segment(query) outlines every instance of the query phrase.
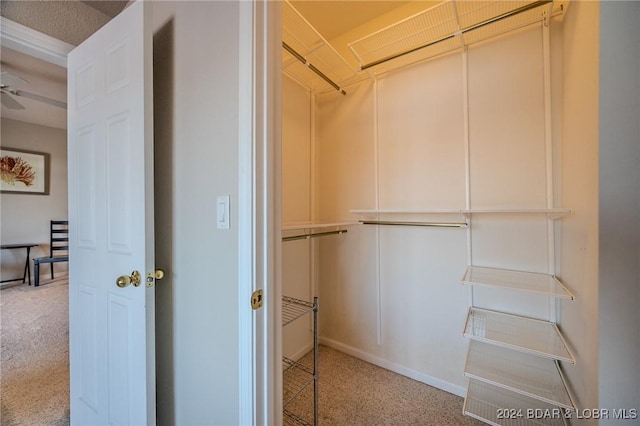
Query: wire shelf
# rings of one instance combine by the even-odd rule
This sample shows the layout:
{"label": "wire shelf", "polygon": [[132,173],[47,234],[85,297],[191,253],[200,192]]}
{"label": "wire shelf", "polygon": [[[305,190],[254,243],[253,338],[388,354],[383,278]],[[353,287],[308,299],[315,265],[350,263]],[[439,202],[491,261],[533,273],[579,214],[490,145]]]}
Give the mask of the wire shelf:
{"label": "wire shelf", "polygon": [[302,64],[284,49],[282,59],[282,69],[284,73],[314,92],[331,89],[331,85],[311,69],[312,67],[318,70],[334,83],[340,85],[344,81],[351,79],[356,75],[356,71],[347,62],[288,1],[283,1],[282,6],[282,41],[301,56],[308,63]]}
{"label": "wire shelf", "polygon": [[282,3],[282,30],[283,28],[282,38],[286,43],[303,56],[308,54],[321,46],[324,42],[321,36],[315,30],[293,7],[290,3],[286,1]]}
{"label": "wire shelf", "polygon": [[478,341],[471,340],[464,372],[465,376],[498,386],[548,403],[570,409],[575,411],[575,405],[567,389],[566,383],[558,366],[557,361],[499,347]]}
{"label": "wire shelf", "polygon": [[293,413],[285,409],[283,412],[283,425],[297,425],[312,426],[313,424],[309,422],[305,419],[304,418]]}
{"label": "wire shelf", "polygon": [[313,383],[314,377],[314,373],[313,369],[302,364],[285,357],[283,357],[283,406],[287,406],[292,401],[308,386]]}
{"label": "wire shelf", "polygon": [[476,308],[471,307],[469,311],[465,325],[464,336],[496,345],[548,358],[575,363],[575,359],[569,351],[564,340],[555,323],[551,322]]}
{"label": "wire shelf", "polygon": [[512,209],[506,208],[504,209],[423,209],[358,209],[350,210],[350,214],[367,215],[392,214],[456,214],[460,215],[481,214],[547,214],[550,219],[554,219],[565,216],[571,213],[571,209],[565,208],[526,208]]}
{"label": "wire shelf", "polygon": [[313,303],[298,299],[286,296],[282,296],[282,325],[285,326],[295,320],[308,313],[313,311],[315,307]]}
{"label": "wire shelf", "polygon": [[471,379],[468,387],[463,409],[464,414],[495,426],[526,426],[530,425],[549,426],[566,426],[563,409],[547,403],[497,387]]}
{"label": "wire shelf", "polygon": [[454,3],[450,1],[440,4],[397,23],[351,43],[349,46],[362,65],[395,55],[399,52],[407,51],[436,40],[440,40],[454,33],[459,28],[456,17]]}
{"label": "wire shelf", "polygon": [[558,278],[553,275],[538,273],[527,272],[481,267],[468,267],[462,279],[462,283],[465,284],[494,287],[499,287],[514,290],[533,292],[565,299],[574,300],[574,296],[570,293]]}
{"label": "wire shelf", "polygon": [[[526,0],[499,0],[476,2],[457,0],[448,0],[366,36],[349,44],[350,49],[357,58],[362,69],[373,69],[376,74],[388,71],[453,51],[469,45],[501,35],[528,25],[543,21],[553,6],[551,1]],[[554,12],[562,13],[563,7],[557,7]]]}

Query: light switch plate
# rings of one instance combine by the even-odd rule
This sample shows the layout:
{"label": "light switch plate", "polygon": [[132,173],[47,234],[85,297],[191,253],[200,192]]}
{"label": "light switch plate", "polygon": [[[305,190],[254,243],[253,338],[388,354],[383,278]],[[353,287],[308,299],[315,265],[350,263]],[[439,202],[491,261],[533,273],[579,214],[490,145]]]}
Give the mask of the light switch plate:
{"label": "light switch plate", "polygon": [[230,211],[229,200],[229,195],[217,196],[216,209],[216,223],[218,229],[230,229],[229,216]]}

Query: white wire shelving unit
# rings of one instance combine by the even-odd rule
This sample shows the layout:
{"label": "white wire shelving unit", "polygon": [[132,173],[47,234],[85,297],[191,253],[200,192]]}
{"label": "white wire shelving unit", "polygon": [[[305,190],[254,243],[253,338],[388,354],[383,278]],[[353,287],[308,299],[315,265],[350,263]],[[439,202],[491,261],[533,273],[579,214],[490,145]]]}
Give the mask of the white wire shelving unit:
{"label": "white wire shelving unit", "polygon": [[461,51],[464,47],[487,40],[547,19],[551,16],[562,15],[569,1],[551,0],[491,0],[479,2],[460,0],[446,0],[441,3],[385,27],[348,44],[348,48],[360,64],[358,69],[354,68],[310,23],[289,1],[283,1],[282,38],[283,42],[282,69],[285,74],[317,94],[335,90],[345,94],[344,87],[453,52]]}
{"label": "white wire shelving unit", "polygon": [[349,47],[360,63],[360,70],[370,70],[373,74],[378,75],[459,50],[467,46],[543,21],[551,16],[562,14],[566,7],[565,2],[549,0],[498,0],[477,2],[460,0],[448,0],[379,30],[350,43]]}

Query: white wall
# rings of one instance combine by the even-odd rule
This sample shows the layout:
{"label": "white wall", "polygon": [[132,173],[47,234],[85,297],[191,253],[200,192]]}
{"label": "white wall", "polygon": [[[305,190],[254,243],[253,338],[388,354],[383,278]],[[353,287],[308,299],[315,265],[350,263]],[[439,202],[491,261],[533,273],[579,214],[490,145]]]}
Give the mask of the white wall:
{"label": "white wall", "polygon": [[565,16],[563,26],[563,62],[555,65],[562,70],[562,108],[561,113],[562,138],[561,143],[562,205],[572,209],[572,214],[562,220],[562,246],[559,254],[561,258],[559,274],[575,296],[575,301],[563,304],[560,325],[569,345],[576,357],[576,366],[563,365],[579,408],[598,408],[598,380],[599,376],[598,345],[598,299],[598,219],[599,215],[598,200],[598,92],[599,12],[600,6],[599,2],[579,1],[572,2]]}
{"label": "white wall", "polygon": [[[1,211],[1,225],[0,240],[2,244],[25,243],[36,243],[41,245],[32,249],[30,257],[49,256],[50,220],[67,219],[67,163],[66,130],[48,127],[2,118],[1,125],[2,147],[50,153],[50,188],[49,195],[37,195],[2,193],[0,197]],[[22,276],[25,259],[25,249],[19,250],[1,250],[2,280]],[[63,274],[69,269],[67,263],[56,263],[54,266],[56,273]],[[40,273],[43,279],[50,278],[49,266],[45,265],[41,269]]]}
{"label": "white wall", "polygon": [[640,413],[640,372],[638,365],[640,350],[640,260],[640,156],[640,43],[640,3],[605,1],[600,6],[600,65],[599,84],[600,88],[599,131],[599,370],[599,407],[613,409],[635,409],[635,419],[631,412],[626,421],[605,420],[599,424],[637,424]]}
{"label": "white wall", "polygon": [[[239,2],[154,2],[155,105],[156,163],[157,243],[157,266],[168,270],[168,277],[157,285],[157,326],[158,424],[201,425],[226,425],[238,423],[239,404],[238,241],[238,190]],[[216,195],[230,194],[231,205],[230,230],[218,230],[215,223]]]}

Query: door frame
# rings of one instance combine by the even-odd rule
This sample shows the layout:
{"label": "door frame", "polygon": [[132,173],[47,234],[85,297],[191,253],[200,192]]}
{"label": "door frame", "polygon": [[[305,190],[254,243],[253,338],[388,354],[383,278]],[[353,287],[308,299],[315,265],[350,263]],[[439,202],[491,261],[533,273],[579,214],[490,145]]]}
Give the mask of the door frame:
{"label": "door frame", "polygon": [[[239,251],[239,424],[269,425],[282,423],[281,330],[280,324],[281,294],[280,281],[281,198],[280,164],[281,144],[280,106],[281,76],[281,6],[279,2],[263,1],[240,2],[239,45],[239,197],[238,203]],[[252,292],[259,289],[263,290],[264,303],[262,308],[254,311],[250,305]]]}

